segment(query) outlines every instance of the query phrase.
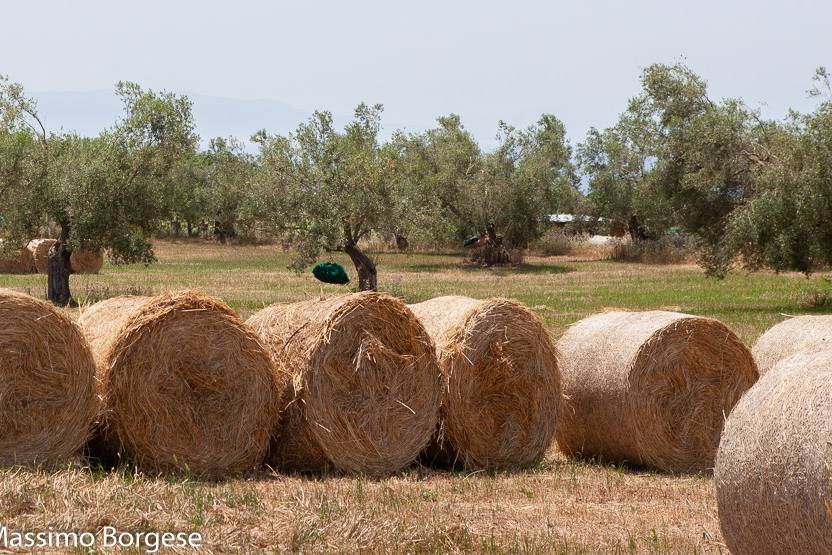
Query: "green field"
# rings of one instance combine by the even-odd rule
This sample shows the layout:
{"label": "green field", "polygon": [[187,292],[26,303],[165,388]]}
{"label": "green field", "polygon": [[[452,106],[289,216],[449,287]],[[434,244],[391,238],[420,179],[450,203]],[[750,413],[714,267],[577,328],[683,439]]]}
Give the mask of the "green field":
{"label": "green field", "polygon": [[[536,311],[557,334],[564,326],[595,312],[612,309],[669,309],[718,318],[733,328],[748,343],[785,315],[821,311],[825,308],[806,306],[814,293],[832,295],[832,286],[820,274],[807,278],[800,274],[750,273],[736,270],[723,281],[705,277],[695,265],[665,266],[624,263],[602,260],[588,260],[586,256],[538,258],[532,257],[519,267],[486,269],[463,264],[461,254],[416,254],[380,253],[375,255],[379,266],[379,288],[414,303],[439,295],[459,294],[475,297],[504,296],[518,299]],[[349,287],[321,285],[308,272],[299,274],[287,269],[292,256],[273,246],[218,246],[211,243],[161,242],[155,247],[159,262],[151,265],[105,266],[100,276],[72,276],[73,293],[80,302],[92,302],[120,294],[148,294],[170,289],[195,288],[220,297],[246,317],[265,305],[346,291]],[[9,287],[45,298],[46,277],[41,275],[16,276],[0,275],[0,287]],[[345,256],[334,256],[353,274],[354,270]]]}
{"label": "green field", "polygon": [[[512,473],[456,473],[413,468],[381,481],[352,476],[310,477],[286,476],[265,471],[216,483],[195,481],[185,477],[147,477],[124,470],[110,474],[79,465],[57,470],[0,470],[0,522],[14,529],[97,529],[108,524],[127,531],[182,530],[203,532],[210,552],[328,552],[649,553],[726,553],[719,530],[712,480],[708,475],[676,476],[568,461],[553,448],[544,462],[534,469]],[[653,266],[588,259],[584,256],[529,259],[526,265],[508,269],[483,269],[462,265],[460,254],[378,254],[380,288],[414,303],[437,295],[504,296],[519,299],[538,313],[558,337],[566,325],[595,312],[611,309],[667,309],[715,317],[727,323],[748,343],[785,315],[824,310],[826,294],[832,287],[821,277],[735,272],[723,281],[706,278],[696,266]],[[321,286],[309,273],[297,274],[287,269],[291,256],[272,246],[219,246],[208,243],[157,243],[157,265],[105,266],[101,276],[72,276],[73,291],[82,304],[121,294],[148,294],[170,289],[194,287],[223,298],[245,317],[268,303],[298,300],[344,290],[334,286]],[[46,276],[0,276],[0,285],[45,297]]]}

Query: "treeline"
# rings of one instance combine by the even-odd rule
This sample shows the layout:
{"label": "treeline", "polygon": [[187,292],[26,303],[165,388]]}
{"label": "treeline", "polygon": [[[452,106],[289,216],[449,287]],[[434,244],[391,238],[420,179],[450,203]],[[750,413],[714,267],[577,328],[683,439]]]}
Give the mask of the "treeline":
{"label": "treeline", "polygon": [[60,238],[50,256],[49,297],[60,304],[69,303],[69,256],[74,249],[106,249],[114,262],[153,261],[150,237],[173,225],[183,233],[209,230],[222,239],[239,235],[277,238],[293,248],[296,269],[304,268],[328,251],[344,251],[355,264],[361,289],[376,288],[376,267],[361,245],[371,235],[434,245],[458,245],[473,238],[504,253],[524,249],[547,230],[549,213],[579,213],[579,224],[626,230],[637,241],[657,241],[669,232],[683,232],[695,239],[703,267],[711,274],[724,275],[734,264],[809,272],[832,261],[832,91],[826,71],[819,68],[810,94],[819,98],[818,108],[810,114],[792,113],[782,121],[766,120],[738,99],[710,99],[704,81],[683,65],[652,65],[642,74],[642,89],[612,128],[592,131],[573,149],[561,121],[547,114],[525,130],[499,123],[497,148],[484,152],[456,115],[439,118],[435,127],[422,133],[396,133],[387,141],[380,140],[382,106],[361,104],[345,128],[337,130],[329,112],[317,112],[290,135],[254,134],[257,154],[250,154],[236,139],[212,139],[207,149],[200,149],[188,98],[170,93],[149,91],[129,82],[115,86],[125,110],[121,119],[94,138],[46,130],[34,101],[15,83],[0,79],[0,236],[4,249],[14,249],[50,225],[60,228]]}
{"label": "treeline", "polygon": [[576,150],[576,162],[589,188],[583,203],[586,213],[625,224],[635,239],[658,239],[675,227],[692,235],[697,241],[701,264],[709,274],[722,276],[736,263],[755,270],[762,267],[809,272],[832,262],[832,90],[826,69],[818,69],[808,94],[820,100],[816,111],[806,114],[792,112],[782,121],[766,120],[739,99],[715,100],[708,96],[705,82],[684,65],[652,65],[642,75],[642,92],[630,101],[628,107],[613,127],[601,131],[592,130]]}

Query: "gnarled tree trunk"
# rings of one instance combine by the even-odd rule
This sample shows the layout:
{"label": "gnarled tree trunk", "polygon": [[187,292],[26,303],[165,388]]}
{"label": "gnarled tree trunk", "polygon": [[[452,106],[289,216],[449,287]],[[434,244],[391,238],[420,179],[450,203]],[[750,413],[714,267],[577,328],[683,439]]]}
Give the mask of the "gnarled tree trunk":
{"label": "gnarled tree trunk", "polygon": [[71,272],[71,266],[70,262],[71,252],[67,247],[67,241],[68,235],[66,226],[62,226],[61,233],[58,240],[49,251],[48,258],[48,268],[47,272],[48,288],[47,294],[49,301],[58,306],[67,306],[71,301],[71,296],[69,280]]}
{"label": "gnarled tree trunk", "polygon": [[364,253],[354,244],[349,244],[344,247],[344,251],[351,259],[356,268],[359,279],[359,290],[364,291],[368,290],[377,291],[377,271],[376,266],[372,259]]}

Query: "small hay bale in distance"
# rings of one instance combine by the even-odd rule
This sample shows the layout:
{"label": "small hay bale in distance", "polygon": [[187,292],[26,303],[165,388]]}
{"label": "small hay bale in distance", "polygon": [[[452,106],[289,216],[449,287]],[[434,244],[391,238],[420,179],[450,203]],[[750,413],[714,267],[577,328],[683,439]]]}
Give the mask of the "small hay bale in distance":
{"label": "small hay bale in distance", "polygon": [[742,395],[759,377],[750,352],[731,330],[717,320],[664,311],[600,313],[582,320],[569,328],[558,344],[564,401],[557,433],[558,444],[565,454],[653,467],[664,471],[681,472],[701,471],[712,468],[725,418]]}
{"label": "small hay bale in distance", "polygon": [[832,350],[832,315],[812,315],[789,318],[770,328],[760,337],[751,350],[761,375],[767,372],[779,362],[799,352],[806,350]]}
{"label": "small hay bale in distance", "polygon": [[788,553],[813,554],[832,554],[832,418],[832,350],[809,350],[794,355],[778,363],[741,399],[728,419],[721,441],[714,470],[720,526],[728,548],[735,555],[759,555]]}
{"label": "small hay bale in distance", "polygon": [[70,265],[72,273],[79,274],[98,274],[103,266],[104,262],[104,252],[100,250],[75,249],[71,254],[70,259]]}
{"label": "small hay bale in distance", "polygon": [[44,274],[48,273],[48,255],[51,248],[57,241],[54,239],[33,239],[27,244],[27,249],[31,255],[32,262],[34,267],[38,273]]}
{"label": "small hay bale in distance", "polygon": [[92,354],[79,328],[66,313],[45,302],[20,293],[0,289],[0,405],[0,464],[60,463],[78,454],[88,438],[99,407],[95,384],[95,365]]}
{"label": "small hay bale in distance", "polygon": [[96,356],[103,408],[97,444],[105,446],[104,456],[120,455],[150,472],[168,472],[186,469],[203,477],[216,477],[253,468],[263,460],[270,441],[273,423],[277,420],[282,387],[264,345],[227,305],[218,299],[189,291],[150,297],[116,297],[96,304],[82,312],[79,321]]}
{"label": "small hay bale in distance", "polygon": [[19,257],[0,257],[0,274],[20,274],[24,273],[23,268],[23,263]]}
{"label": "small hay bale in distance", "polygon": [[32,253],[28,248],[28,244],[20,249],[20,259],[23,270],[22,273],[32,273],[37,271],[34,264],[34,259]]}
{"label": "small hay bale in distance", "polygon": [[21,249],[14,249],[8,250],[9,246],[4,244],[4,240],[0,239],[0,274],[23,274],[33,271],[33,263],[31,259],[31,255],[25,247]]}
{"label": "small hay bale in distance", "polygon": [[423,458],[427,461],[458,462],[470,469],[522,467],[538,461],[552,442],[557,424],[561,400],[560,381],[556,350],[544,325],[536,315],[519,303],[505,299],[477,300],[461,296],[440,297],[410,306],[436,343],[439,361],[450,382],[443,395],[440,430],[431,447]]}
{"label": "small hay bale in distance", "polygon": [[247,320],[269,347],[276,364],[286,368],[291,375],[284,416],[269,458],[270,464],[286,470],[317,471],[333,466],[339,470],[379,475],[395,472],[413,462],[428,443],[437,425],[444,378],[437,362],[433,343],[421,323],[399,299],[383,294],[366,292],[267,307]]}

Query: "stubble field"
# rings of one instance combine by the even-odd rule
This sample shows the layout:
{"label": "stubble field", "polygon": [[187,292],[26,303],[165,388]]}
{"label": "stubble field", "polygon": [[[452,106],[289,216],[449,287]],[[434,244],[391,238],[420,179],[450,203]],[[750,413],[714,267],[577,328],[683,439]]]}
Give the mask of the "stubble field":
{"label": "stubble field", "polygon": [[[513,473],[472,473],[436,471],[416,466],[388,479],[373,480],[355,476],[290,476],[264,471],[216,483],[197,481],[185,475],[154,477],[134,473],[127,467],[111,473],[79,464],[52,470],[0,469],[0,523],[10,529],[94,531],[109,525],[124,531],[197,531],[204,535],[207,552],[335,552],[640,553],[724,553],[717,517],[713,480],[709,475],[679,476],[567,460],[553,447],[544,461],[535,468]],[[609,262],[592,253],[579,256],[530,258],[525,265],[510,269],[482,269],[463,266],[459,254],[436,255],[379,253],[379,288],[415,303],[445,293],[477,297],[504,296],[519,299],[539,314],[557,339],[566,326],[590,314],[609,309],[667,309],[714,317],[732,327],[748,344],[785,315],[825,309],[810,307],[812,299],[823,299],[832,286],[820,276],[733,273],[723,282],[705,278],[696,266],[655,266]],[[122,294],[143,294],[193,287],[224,299],[245,318],[268,303],[294,301],[344,290],[334,286],[322,286],[308,273],[296,274],[286,269],[291,257],[272,246],[222,246],[198,242],[158,242],[158,265],[105,266],[101,276],[72,276],[73,293],[84,303]],[[46,276],[0,276],[0,287],[8,287],[44,297]]]}

